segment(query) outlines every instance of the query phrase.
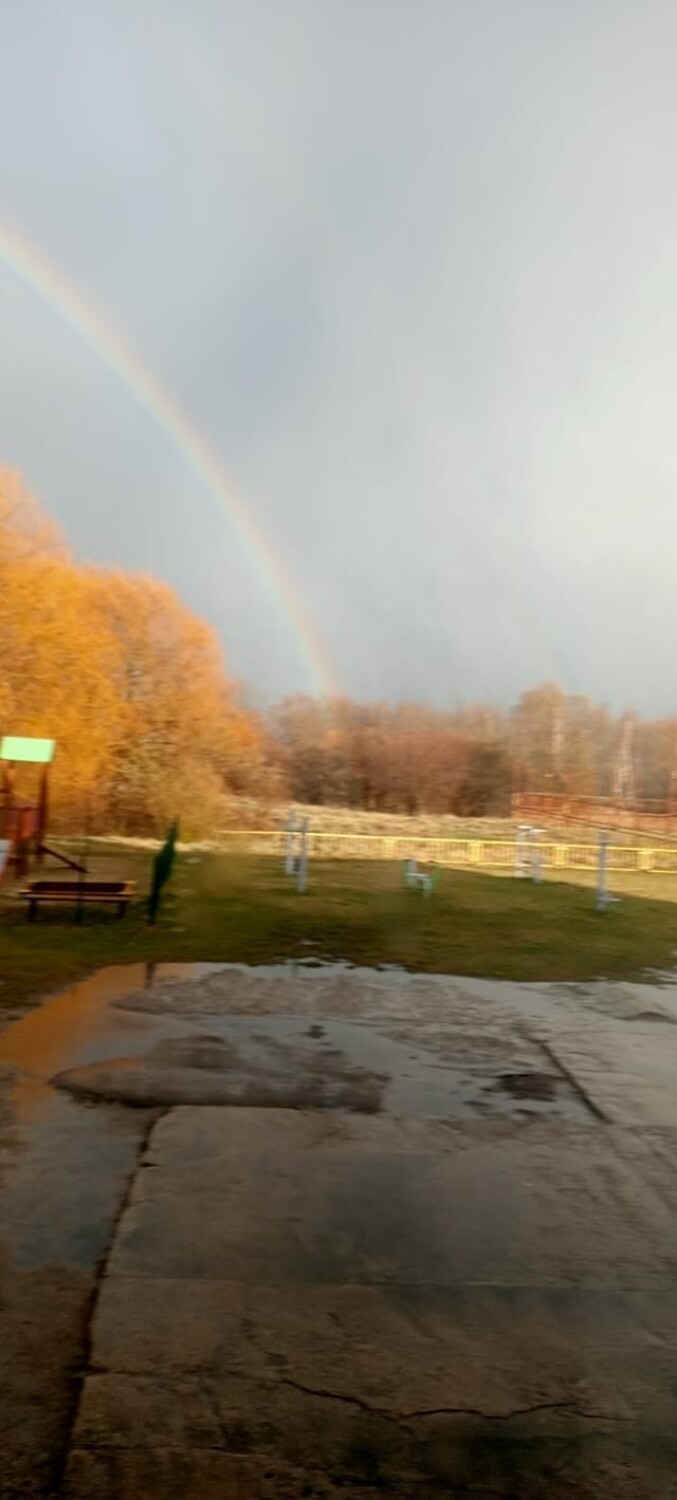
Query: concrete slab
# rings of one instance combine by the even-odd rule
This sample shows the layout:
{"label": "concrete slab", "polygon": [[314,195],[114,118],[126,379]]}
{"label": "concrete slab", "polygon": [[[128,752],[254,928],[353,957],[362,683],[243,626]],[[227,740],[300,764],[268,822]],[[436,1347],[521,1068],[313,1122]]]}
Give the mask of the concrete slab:
{"label": "concrete slab", "polygon": [[[481,1124],[466,1132],[463,1151],[419,1133],[419,1149],[404,1156],[374,1143],[369,1120],[353,1118],[350,1143],[342,1149],[336,1136],[327,1151],[313,1144],[311,1126],[306,1149],[290,1151],[283,1111],[276,1112],[274,1127],[268,1112],[181,1108],[156,1127],[146,1169],[138,1175],[110,1260],[111,1274],[265,1282],[273,1278],[284,1284],[387,1282],[431,1283],[670,1285],[677,1272],[673,1209],[655,1189],[656,1164],[652,1149],[602,1126],[596,1130],[534,1124],[502,1140],[493,1133],[485,1140]],[[202,1166],[180,1167],[182,1128],[188,1142],[213,1136]],[[653,1236],[647,1241],[646,1222],[650,1217]]]}
{"label": "concrete slab", "polygon": [[[229,1454],[225,1451],[206,1452],[200,1449],[146,1449],[135,1452],[119,1451],[100,1452],[73,1450],[62,1493],[64,1500],[137,1500],[174,1500],[177,1495],[189,1496],[191,1500],[301,1500],[355,1500],[374,1500],[375,1488],[371,1479],[364,1484],[320,1471],[311,1472],[306,1465],[299,1467],[268,1459]],[[388,1488],[388,1500],[412,1500],[411,1482],[406,1479]],[[417,1500],[440,1500],[440,1485],[434,1483],[416,1488]],[[495,1493],[484,1487],[472,1491],[477,1500],[495,1500]],[[451,1499],[447,1488],[445,1500]],[[656,1500],[665,1500],[660,1493]]]}
{"label": "concrete slab", "polygon": [[166,1380],[168,1370],[182,1378],[196,1376],[227,1389],[231,1381],[246,1379],[271,1386],[289,1379],[298,1389],[331,1391],[333,1398],[400,1414],[439,1408],[476,1409],[497,1420],[508,1419],[515,1410],[550,1403],[620,1421],[639,1410],[674,1421],[677,1366],[677,1293],[556,1287],[330,1286],[287,1288],[282,1299],[276,1286],[247,1287],[237,1283],[157,1280],[146,1286],[135,1278],[111,1277],[93,1325],[95,1373]]}
{"label": "concrete slab", "polygon": [[487,1500],[658,1499],[673,1495],[677,1444],[677,1201],[672,1080],[677,1062],[677,993],[648,986],[530,986],[359,971],[246,971],[237,967],[139,989],[138,970],[129,997],[119,976],[107,976],[102,997],[60,999],[0,1038],[0,1160],[6,1297],[0,1392],[6,1399],[1,1495],[8,1500],[132,1500],[185,1495],[210,1500],[389,1495],[392,1500],[434,1500],[470,1494]]}

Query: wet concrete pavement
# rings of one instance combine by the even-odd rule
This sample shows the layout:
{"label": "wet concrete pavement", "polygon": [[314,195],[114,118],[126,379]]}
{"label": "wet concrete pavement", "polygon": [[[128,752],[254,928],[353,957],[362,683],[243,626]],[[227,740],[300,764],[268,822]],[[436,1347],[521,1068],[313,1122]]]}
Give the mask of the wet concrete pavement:
{"label": "wet concrete pavement", "polygon": [[0,1322],[0,1495],[78,1500],[185,1496],[205,1500],[388,1495],[395,1497],[664,1497],[677,1495],[677,1090],[677,987],[659,985],[524,985],[342,968],[195,968],[156,972],[109,970],[31,1013],[0,1034]]}

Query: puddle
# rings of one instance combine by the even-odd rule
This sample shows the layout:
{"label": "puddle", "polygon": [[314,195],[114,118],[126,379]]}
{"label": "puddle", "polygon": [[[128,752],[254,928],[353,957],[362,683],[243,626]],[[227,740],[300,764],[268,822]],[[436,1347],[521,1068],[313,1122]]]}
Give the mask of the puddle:
{"label": "puddle", "polygon": [[69,1064],[74,1057],[111,1055],[132,1043],[142,1049],[149,1045],[148,1024],[142,1016],[129,1015],[126,1026],[113,1004],[124,996],[158,981],[199,978],[214,966],[188,964],[111,966],[55,995],[39,1007],[8,1026],[0,1035],[0,1102],[2,1109],[0,1132],[0,1231],[16,1266],[27,1270],[51,1263],[91,1269],[106,1249],[117,1210],[137,1161],[139,1139],[145,1127],[145,1114],[119,1108],[95,1109],[53,1089],[48,1082],[54,1071]]}
{"label": "puddle", "polygon": [[[55,1072],[69,1065],[75,1049],[107,1047],[114,1051],[122,1030],[128,1030],[131,1023],[129,1015],[123,1026],[116,1027],[114,1006],[117,1001],[163,981],[196,980],[217,970],[220,965],[191,963],[149,964],[110,966],[46,999],[44,1003],[7,1027],[0,1035],[0,1066],[14,1067],[36,1079],[48,1080]],[[21,1080],[17,1078],[17,1088],[20,1093]]]}
{"label": "puddle", "polygon": [[[156,1108],[182,1103],[267,1106],[388,1112],[425,1118],[470,1118],[485,1114],[514,1115],[516,1102],[529,1105],[529,1112],[579,1117],[580,1103],[560,1081],[534,1068],[503,1070],[475,1061],[468,1031],[456,1036],[448,1019],[426,1028],[426,1040],[418,1047],[411,1033],[402,1041],[391,1032],[386,1018],[359,1017],[368,981],[362,971],[352,970],[349,1020],[326,1014],[257,1014],[252,991],[251,1013],[229,1013],[235,984],[243,980],[256,991],[277,979],[290,1001],[296,972],[310,1007],[323,979],[309,975],[305,963],[260,966],[205,964],[130,965],[111,967],[51,998],[0,1035],[0,1065],[15,1070],[10,1099],[17,1125],[54,1097],[54,1086],[82,1099]],[[216,1000],[209,981],[223,985]],[[495,1063],[500,1063],[500,1048],[494,1038]],[[345,984],[346,965],[335,966]],[[400,986],[400,975],[389,981]]]}
{"label": "puddle", "polygon": [[[110,967],[54,996],[0,1033],[0,1162],[4,1175],[0,1200],[0,1223],[17,1264],[33,1266],[53,1262],[92,1266],[103,1251],[147,1126],[157,1110],[179,1104],[215,1104],[388,1114],[403,1117],[468,1121],[497,1116],[518,1124],[529,1116],[560,1117],[579,1123],[585,1115],[579,1100],[563,1081],[543,1072],[541,1055],[525,1040],[512,1055],[506,1029],[484,1034],[464,991],[456,1027],[449,1003],[459,992],[395,972],[386,976],[337,964],[309,972],[307,965],[284,964],[248,968],[244,965],[176,964]],[[394,1015],[377,1011],[398,996]]]}
{"label": "puddle", "polygon": [[[53,1083],[82,1097],[157,1108],[182,1103],[341,1110],[432,1118],[472,1119],[482,1115],[516,1116],[516,1101],[529,1104],[529,1112],[581,1119],[579,1100],[562,1080],[537,1070],[500,1074],[466,1061],[463,1054],[454,1061],[454,1048],[447,1033],[444,1050],[413,1045],[410,1037],[402,1041],[388,1034],[383,1024],[325,1016],[308,1024],[308,1016],[216,1014],[213,1009],[202,1015],[192,1007],[189,1016],[176,1011],[165,1014],[118,1010],[113,1037],[107,1037],[105,1049],[52,1076]],[[121,1024],[126,1045],[120,1049]]]}

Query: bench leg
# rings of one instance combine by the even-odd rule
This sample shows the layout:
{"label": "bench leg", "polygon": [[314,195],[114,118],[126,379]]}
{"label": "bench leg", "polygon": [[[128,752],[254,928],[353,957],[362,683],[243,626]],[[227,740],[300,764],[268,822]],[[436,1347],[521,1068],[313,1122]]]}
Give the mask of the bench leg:
{"label": "bench leg", "polygon": [[28,922],[34,922],[37,914],[37,902],[31,899],[28,904]]}

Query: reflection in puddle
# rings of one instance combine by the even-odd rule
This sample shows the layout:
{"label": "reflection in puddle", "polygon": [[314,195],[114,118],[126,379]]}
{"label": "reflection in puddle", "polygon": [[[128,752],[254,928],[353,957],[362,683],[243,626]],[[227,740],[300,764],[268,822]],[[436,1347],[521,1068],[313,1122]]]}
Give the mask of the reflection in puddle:
{"label": "reflection in puddle", "polygon": [[[503,1041],[501,1067],[488,1066],[486,1041],[455,1030],[453,1022],[430,1014],[419,1038],[410,999],[408,1035],[393,1035],[386,1015],[364,1014],[367,978],[342,972],[337,1014],[313,1012],[315,994],[307,990],[303,1014],[268,1014],[261,985],[281,978],[296,991],[288,964],[261,970],[215,964],[135,965],[108,968],[55,996],[0,1034],[0,1075],[9,1118],[0,1135],[0,1150],[6,1167],[0,1215],[11,1251],[20,1266],[57,1262],[92,1266],[102,1254],[149,1123],[160,1109],[183,1103],[375,1111],[424,1119],[477,1119],[495,1115],[518,1124],[527,1114],[580,1119],[582,1105],[561,1081],[529,1067],[529,1051],[511,1072]],[[235,972],[259,1000],[243,1013],[229,1013]],[[224,971],[220,1006],[213,990],[204,1006],[199,982]],[[152,985],[158,1002],[144,1008],[140,997]],[[308,974],[303,987],[324,983]]]}
{"label": "reflection in puddle", "polygon": [[3,1114],[8,1116],[0,1134],[0,1158],[3,1170],[0,1186],[0,1221],[2,1236],[18,1269],[30,1269],[50,1263],[88,1268],[94,1266],[107,1247],[116,1212],[137,1161],[139,1141],[145,1128],[146,1112],[87,1107],[52,1089],[48,1081],[54,1072],[77,1057],[113,1055],[123,1041],[128,1048],[132,1033],[141,1048],[148,1046],[148,1026],[140,1016],[124,1016],[112,1008],[114,1002],[156,980],[199,978],[208,966],[189,964],[156,966],[154,976],[147,964],[109,967],[46,1001],[0,1034],[0,1075],[3,1079]]}
{"label": "reflection in puddle", "polygon": [[[15,1067],[35,1078],[47,1081],[53,1073],[68,1065],[75,1047],[79,1053],[90,1041],[93,1046],[111,1036],[115,1026],[114,1013],[108,1009],[117,1001],[157,982],[174,979],[194,980],[218,966],[194,964],[153,964],[110,966],[56,995],[7,1028],[0,1036],[0,1064]],[[117,1032],[129,1030],[129,1016]],[[18,1078],[16,1088],[21,1093],[22,1080]]]}
{"label": "reflection in puddle", "polygon": [[[229,1014],[228,983],[218,1013],[211,994],[205,1011],[201,1010],[202,980],[232,967],[215,964],[134,965],[107,968],[46,1002],[0,1035],[0,1063],[17,1069],[10,1097],[17,1123],[31,1116],[43,1094],[51,1098],[55,1081],[81,1096],[155,1108],[182,1102],[229,1104],[263,1102],[281,1106],[350,1108],[349,1095],[329,1091],[323,1100],[318,1080],[378,1079],[377,1093],[358,1091],[356,1107],[381,1108],[395,1114],[449,1118],[484,1114],[515,1115],[516,1100],[528,1103],[530,1112],[579,1116],[579,1100],[544,1072],[480,1068],[455,1048],[453,1028],[446,1028],[445,1046],[432,1048],[430,1034],[420,1047],[389,1034],[387,1022],[359,1017],[343,1020],[331,1015]],[[289,982],[289,965],[247,970],[248,983],[276,977]],[[141,1004],[141,993],[153,985],[158,1001],[148,1008]],[[166,981],[189,981],[185,990],[164,989]]]}

